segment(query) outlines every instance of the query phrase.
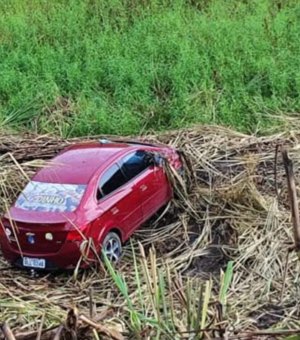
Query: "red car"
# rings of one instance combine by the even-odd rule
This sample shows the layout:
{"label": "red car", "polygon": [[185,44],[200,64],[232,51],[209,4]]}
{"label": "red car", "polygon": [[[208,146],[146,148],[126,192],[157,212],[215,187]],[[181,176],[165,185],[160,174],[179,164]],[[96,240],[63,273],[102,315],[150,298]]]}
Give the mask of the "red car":
{"label": "red car", "polygon": [[[153,145],[136,142],[112,142],[104,140],[97,142],[80,144],[67,148],[52,160],[49,165],[39,170],[27,185],[14,204],[1,220],[1,246],[4,257],[11,263],[20,267],[43,269],[75,268],[87,244],[94,243],[94,253],[103,251],[111,261],[117,261],[122,253],[122,245],[140,225],[148,219],[172,198],[173,191],[162,165],[163,159],[167,160],[175,169],[180,170],[182,166],[179,155],[174,148],[162,145]],[[90,250],[89,257],[93,257]]]}

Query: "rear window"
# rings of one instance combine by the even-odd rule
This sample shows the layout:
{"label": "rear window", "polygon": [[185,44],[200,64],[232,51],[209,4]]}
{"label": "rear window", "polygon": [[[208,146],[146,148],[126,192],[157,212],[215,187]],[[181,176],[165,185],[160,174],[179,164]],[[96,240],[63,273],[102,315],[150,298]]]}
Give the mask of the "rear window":
{"label": "rear window", "polygon": [[100,184],[99,189],[97,194],[97,198],[99,199],[109,194],[126,183],[128,181],[127,180],[121,170],[118,166],[117,164],[114,164],[104,173],[100,181]]}
{"label": "rear window", "polygon": [[25,210],[33,211],[46,212],[71,212],[75,210],[78,206],[86,189],[86,185],[83,185],[48,183],[34,181],[30,181],[22,192],[19,196],[15,204],[15,207]]}

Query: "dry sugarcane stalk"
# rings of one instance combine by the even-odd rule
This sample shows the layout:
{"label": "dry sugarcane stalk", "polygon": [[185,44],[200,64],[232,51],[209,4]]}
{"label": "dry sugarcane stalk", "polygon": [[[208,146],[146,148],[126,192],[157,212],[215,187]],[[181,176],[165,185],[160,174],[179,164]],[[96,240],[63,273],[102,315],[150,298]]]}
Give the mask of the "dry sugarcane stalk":
{"label": "dry sugarcane stalk", "polygon": [[287,177],[288,189],[289,198],[292,216],[294,236],[294,248],[296,251],[299,257],[300,257],[300,220],[298,204],[296,188],[293,167],[293,163],[291,159],[289,158],[287,150],[283,149],[282,152],[282,156],[285,169]]}
{"label": "dry sugarcane stalk", "polygon": [[94,288],[90,287],[89,292],[89,310],[90,318],[92,319],[94,316],[94,309],[93,294],[93,289]]}
{"label": "dry sugarcane stalk", "polygon": [[279,337],[291,335],[300,334],[300,330],[299,328],[297,329],[281,329],[275,330],[277,329],[267,330],[261,330],[255,331],[243,332],[237,333],[237,338],[242,337],[247,337],[250,339],[254,338],[252,337],[265,336],[270,336],[274,337],[281,336]]}
{"label": "dry sugarcane stalk", "polygon": [[40,325],[38,331],[36,338],[36,340],[40,340],[41,338],[43,328],[45,317],[45,312],[42,317]]}
{"label": "dry sugarcane stalk", "polygon": [[282,287],[280,295],[280,300],[279,300],[282,304],[283,297],[285,286],[287,274],[289,258],[290,252],[288,251],[286,255],[285,266],[284,265],[283,281]]}
{"label": "dry sugarcane stalk", "polygon": [[[59,326],[53,326],[42,330],[41,335],[43,340],[48,340],[53,339]],[[29,332],[16,333],[16,334],[15,338],[18,340],[29,340],[36,339],[38,335],[38,331],[27,331]]]}
{"label": "dry sugarcane stalk", "polygon": [[53,338],[53,340],[60,340],[64,329],[64,325],[62,323],[57,329],[55,334]]}
{"label": "dry sugarcane stalk", "polygon": [[1,326],[1,329],[3,333],[6,340],[16,340],[16,339],[7,322],[3,322],[5,323]]}
{"label": "dry sugarcane stalk", "polygon": [[54,338],[56,340],[60,339],[62,336],[67,339],[72,340],[77,340],[78,317],[78,313],[77,308],[73,308],[68,311],[68,312],[66,321],[64,325],[59,326]]}
{"label": "dry sugarcane stalk", "polygon": [[122,334],[118,331],[117,330],[109,329],[109,328],[99,324],[100,323],[97,323],[87,317],[83,315],[80,315],[79,318],[82,322],[94,328],[101,333],[110,337],[115,340],[123,340],[124,338]]}
{"label": "dry sugarcane stalk", "polygon": [[277,178],[277,168],[278,158],[279,144],[277,144],[275,150],[274,168],[274,176],[275,186],[275,190],[277,198],[278,200],[279,198],[279,194]]}

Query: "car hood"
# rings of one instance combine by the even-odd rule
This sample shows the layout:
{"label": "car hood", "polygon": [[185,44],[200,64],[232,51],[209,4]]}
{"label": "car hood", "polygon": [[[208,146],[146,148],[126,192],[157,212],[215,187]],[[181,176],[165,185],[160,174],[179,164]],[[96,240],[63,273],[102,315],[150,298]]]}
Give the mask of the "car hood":
{"label": "car hood", "polygon": [[31,211],[13,207],[3,216],[8,220],[10,219],[17,222],[40,224],[38,223],[47,224],[54,224],[68,222],[74,222],[76,218],[76,214],[73,212],[45,212]]}

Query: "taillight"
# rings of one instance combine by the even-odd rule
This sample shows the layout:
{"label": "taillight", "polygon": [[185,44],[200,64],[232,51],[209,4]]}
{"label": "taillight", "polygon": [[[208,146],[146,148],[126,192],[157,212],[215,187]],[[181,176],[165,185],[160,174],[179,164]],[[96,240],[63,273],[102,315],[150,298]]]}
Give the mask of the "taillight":
{"label": "taillight", "polygon": [[78,241],[82,241],[84,238],[82,234],[79,230],[73,229],[75,230],[72,230],[68,232],[66,240],[72,242]]}
{"label": "taillight", "polygon": [[6,236],[8,240],[15,240],[12,229],[11,228],[7,220],[4,220],[4,224],[2,219],[1,221],[0,219],[0,235],[1,237]]}

